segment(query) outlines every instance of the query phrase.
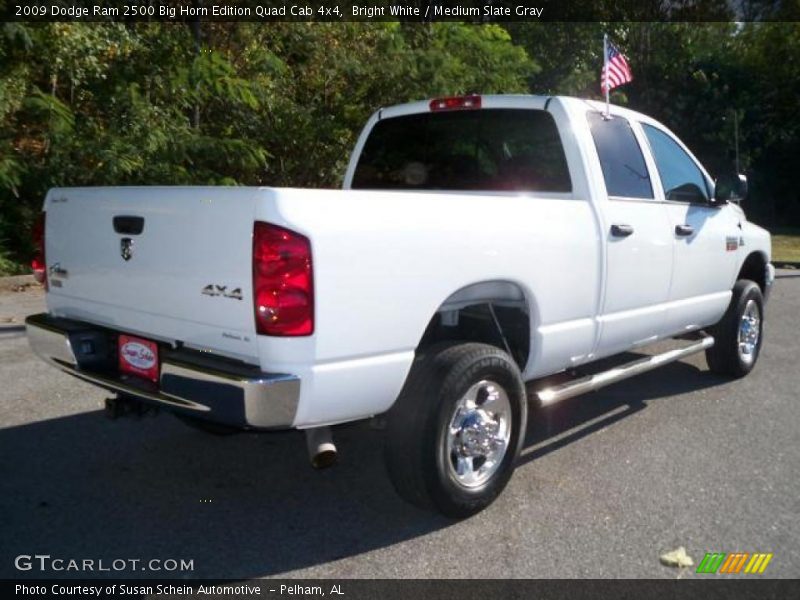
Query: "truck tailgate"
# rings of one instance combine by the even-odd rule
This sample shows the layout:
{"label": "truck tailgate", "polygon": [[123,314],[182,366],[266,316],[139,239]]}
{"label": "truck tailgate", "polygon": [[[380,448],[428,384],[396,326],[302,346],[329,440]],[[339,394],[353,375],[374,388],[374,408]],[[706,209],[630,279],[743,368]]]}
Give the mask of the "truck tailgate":
{"label": "truck tailgate", "polygon": [[46,254],[49,281],[48,308],[55,315],[86,321],[164,341],[175,342],[257,363],[258,359],[252,300],[252,243],[253,217],[259,193],[258,188],[212,187],[111,187],[107,188],[63,188],[50,190],[46,199]]}

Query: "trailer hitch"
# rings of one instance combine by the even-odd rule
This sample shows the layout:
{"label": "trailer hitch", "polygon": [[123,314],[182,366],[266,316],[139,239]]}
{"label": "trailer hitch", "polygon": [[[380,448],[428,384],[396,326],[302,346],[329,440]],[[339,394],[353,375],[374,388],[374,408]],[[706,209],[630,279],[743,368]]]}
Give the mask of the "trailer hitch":
{"label": "trailer hitch", "polygon": [[115,420],[122,417],[133,417],[139,419],[145,415],[156,416],[159,411],[158,407],[140,401],[130,396],[120,394],[115,397],[110,397],[105,399],[105,416],[111,420]]}

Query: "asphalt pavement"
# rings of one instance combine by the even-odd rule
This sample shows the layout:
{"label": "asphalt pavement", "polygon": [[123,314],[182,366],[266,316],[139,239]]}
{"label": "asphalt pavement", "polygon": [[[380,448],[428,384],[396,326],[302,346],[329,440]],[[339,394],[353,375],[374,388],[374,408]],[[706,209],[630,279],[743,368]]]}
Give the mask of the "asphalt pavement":
{"label": "asphalt pavement", "polygon": [[[706,552],[773,552],[773,557],[762,577],[797,578],[800,567],[800,271],[780,271],[768,306],[765,344],[756,370],[744,380],[729,381],[710,375],[702,355],[534,413],[516,474],[501,498],[484,513],[457,523],[406,505],[394,493],[382,463],[381,433],[364,422],[335,430],[341,462],[330,470],[315,472],[308,464],[303,435],[293,432],[217,437],[190,429],[170,415],[109,421],[101,410],[106,393],[63,374],[31,355],[22,326],[24,315],[44,310],[42,291],[0,292],[0,577],[188,577],[237,579],[254,577],[481,578],[602,577],[693,578],[723,577],[662,566],[658,556],[683,545],[697,565]],[[111,565],[113,560],[192,560],[192,572],[156,572],[127,568],[110,572],[17,570],[15,557],[35,554]]]}

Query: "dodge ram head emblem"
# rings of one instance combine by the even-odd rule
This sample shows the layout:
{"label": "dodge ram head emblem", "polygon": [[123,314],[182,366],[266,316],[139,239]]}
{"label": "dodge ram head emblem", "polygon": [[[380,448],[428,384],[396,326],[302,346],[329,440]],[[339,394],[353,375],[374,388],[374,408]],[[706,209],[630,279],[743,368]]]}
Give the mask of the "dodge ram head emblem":
{"label": "dodge ram head emblem", "polygon": [[122,238],[120,244],[120,250],[122,258],[126,261],[128,261],[132,258],[134,242],[131,238]]}

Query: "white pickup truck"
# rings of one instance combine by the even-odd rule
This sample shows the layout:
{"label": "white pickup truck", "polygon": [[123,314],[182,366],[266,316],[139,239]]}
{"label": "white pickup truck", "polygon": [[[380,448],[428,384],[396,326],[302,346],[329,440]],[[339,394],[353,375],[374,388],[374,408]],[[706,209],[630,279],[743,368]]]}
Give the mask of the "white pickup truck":
{"label": "white pickup truck", "polygon": [[[569,97],[466,96],[442,98],[379,109],[368,121],[356,145],[341,190],[234,187],[124,187],[51,189],[44,202],[44,236],[37,264],[47,286],[47,312],[27,319],[28,335],[34,351],[61,370],[119,394],[109,407],[159,405],[201,428],[305,429],[313,462],[320,467],[335,459],[331,425],[377,416],[385,426],[387,467],[394,485],[403,498],[453,517],[469,516],[491,503],[509,481],[524,437],[529,402],[546,405],[704,350],[711,371],[735,377],[746,375],[755,365],[763,338],[764,301],[774,278],[769,233],[747,221],[739,205],[747,180],[735,174],[714,181],[678,137],[655,120],[627,109]],[[687,345],[608,370],[591,369],[596,360],[677,336]],[[555,373],[565,373],[558,386],[524,385]]]}

